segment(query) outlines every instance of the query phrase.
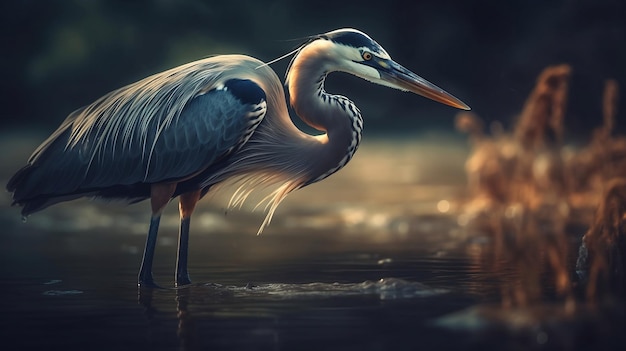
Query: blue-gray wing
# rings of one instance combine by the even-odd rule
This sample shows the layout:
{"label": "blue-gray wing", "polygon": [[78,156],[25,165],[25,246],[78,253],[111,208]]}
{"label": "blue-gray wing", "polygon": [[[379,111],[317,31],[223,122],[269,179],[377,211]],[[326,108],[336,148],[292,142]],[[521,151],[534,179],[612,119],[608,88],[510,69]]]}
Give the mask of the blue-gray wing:
{"label": "blue-gray wing", "polygon": [[[154,119],[146,128],[148,137],[138,136],[131,140],[114,146],[115,153],[96,156],[84,182],[97,187],[108,186],[113,178],[116,184],[130,184],[139,182],[150,183],[173,181],[190,177],[215,163],[219,159],[224,158],[245,143],[264,116],[266,109],[265,96],[260,87],[250,80],[229,80],[223,86],[211,90],[194,98],[184,107],[179,116],[168,124]],[[109,165],[115,168],[114,174],[103,172]],[[253,100],[242,97],[242,90],[252,96]]]}
{"label": "blue-gray wing", "polygon": [[231,154],[246,142],[266,114],[266,97],[264,91],[253,81],[245,79],[229,79],[222,84],[205,92],[200,92],[186,103],[175,118],[117,119],[117,125],[107,125],[102,121],[81,134],[79,140],[72,140],[72,130],[73,118],[84,113],[82,109],[66,120],[67,127],[47,142],[45,149],[36,152],[31,159],[32,164],[24,176],[13,183],[21,182],[20,186],[15,185],[14,200],[18,202],[43,195],[50,197],[93,192],[110,187],[181,180],[191,177]]}

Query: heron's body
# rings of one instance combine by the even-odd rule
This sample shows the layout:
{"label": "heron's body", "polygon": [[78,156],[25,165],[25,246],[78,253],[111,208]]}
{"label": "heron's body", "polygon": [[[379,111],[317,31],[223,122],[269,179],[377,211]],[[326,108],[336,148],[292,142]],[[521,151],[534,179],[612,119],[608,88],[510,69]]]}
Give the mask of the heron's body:
{"label": "heron's body", "polygon": [[[280,201],[292,191],[325,178],[345,165],[351,158],[359,145],[363,123],[360,112],[349,99],[324,92],[324,81],[328,73],[339,70],[349,72],[377,83],[410,90],[451,105],[464,108],[464,104],[393,62],[382,48],[363,33],[350,29],[331,32],[313,39],[298,50],[287,76],[287,86],[291,105],[302,120],[323,133],[316,137],[302,132],[292,122],[288,113],[283,86],[274,71],[257,59],[240,55],[223,55],[200,60],[159,73],[105,95],[95,102],[72,113],[52,135],[33,153],[26,166],[16,173],[7,185],[16,204],[23,206],[22,212],[25,216],[59,202],[86,196],[123,200],[135,202],[150,198],[153,214],[139,280],[140,284],[152,285],[151,264],[161,211],[170,199],[180,196],[181,230],[177,284],[187,284],[186,252],[190,217],[197,201],[215,185],[227,179],[237,178],[241,184],[230,203],[239,204],[258,186],[273,183],[278,187],[269,197],[268,213],[261,229],[267,225]],[[336,50],[340,57],[330,56]],[[378,73],[375,69],[391,71]]]}
{"label": "heron's body", "polygon": [[[281,134],[275,141],[282,140],[288,143],[274,143],[276,147],[289,149],[289,138],[311,140],[301,133],[296,134],[291,121],[282,117],[287,116],[285,101],[266,101],[266,90],[284,96],[282,85],[274,72],[268,67],[257,68],[264,63],[250,57],[237,55],[224,55],[193,62],[182,67],[160,73],[110,93],[91,105],[74,112],[62,125],[34,154],[25,168],[12,181],[17,187],[14,193],[15,202],[24,204],[23,214],[27,215],[56,202],[84,196],[126,199],[130,201],[142,200],[150,197],[150,184],[165,182],[177,182],[176,195],[211,185],[228,176],[227,163],[234,152],[254,157],[255,150],[250,147],[258,142],[249,140],[256,128],[270,128]],[[180,111],[167,104],[167,100],[176,101]],[[247,142],[251,142],[245,151],[240,149]],[[254,136],[268,136],[267,131]]]}

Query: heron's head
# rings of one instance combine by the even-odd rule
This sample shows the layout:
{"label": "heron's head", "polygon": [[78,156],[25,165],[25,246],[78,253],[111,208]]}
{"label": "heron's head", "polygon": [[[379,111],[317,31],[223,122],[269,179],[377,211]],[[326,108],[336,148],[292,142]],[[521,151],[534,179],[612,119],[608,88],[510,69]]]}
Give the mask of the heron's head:
{"label": "heron's head", "polygon": [[415,93],[441,103],[465,110],[470,109],[465,103],[392,60],[390,56],[385,49],[363,32],[350,28],[340,29],[323,34],[314,37],[299,50],[298,56],[306,56],[317,59],[324,59],[326,71],[340,71],[352,74],[377,84]]}

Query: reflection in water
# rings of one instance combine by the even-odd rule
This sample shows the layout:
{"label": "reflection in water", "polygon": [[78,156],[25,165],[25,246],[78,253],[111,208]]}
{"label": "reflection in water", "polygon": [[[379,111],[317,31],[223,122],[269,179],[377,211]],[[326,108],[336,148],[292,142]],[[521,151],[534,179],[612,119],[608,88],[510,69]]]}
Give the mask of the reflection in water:
{"label": "reflection in water", "polygon": [[188,307],[191,289],[187,288],[180,288],[176,290],[176,300],[177,304],[176,306],[178,322],[177,333],[180,344],[180,350],[195,350],[196,328],[192,314],[188,311]]}
{"label": "reflection in water", "polygon": [[571,304],[573,300],[573,293],[568,264],[571,260],[570,245],[562,228],[540,216],[546,213],[529,212],[523,213],[513,218],[508,218],[504,212],[491,212],[487,218],[486,214],[479,219],[481,227],[474,223],[474,229],[483,233],[489,240],[469,247],[469,254],[481,268],[482,272],[491,273],[496,281],[500,282],[501,299],[504,307],[526,306],[538,303],[544,300],[551,292],[558,297],[564,298],[567,304]]}
{"label": "reflection in water", "polygon": [[157,311],[153,306],[153,294],[155,289],[149,288],[145,288],[139,287],[138,290],[138,303],[144,307],[144,312],[148,320],[152,320],[154,317]]}
{"label": "reflection in water", "polygon": [[[197,332],[194,318],[188,308],[192,289],[189,287],[175,289],[176,312],[177,326],[176,333],[178,340],[179,350],[192,350],[196,349],[196,345],[195,341],[197,336]],[[154,296],[155,292],[164,292],[171,289],[150,288],[144,287],[138,287],[138,302],[144,309],[144,313],[151,326],[154,322],[158,312],[154,304]]]}

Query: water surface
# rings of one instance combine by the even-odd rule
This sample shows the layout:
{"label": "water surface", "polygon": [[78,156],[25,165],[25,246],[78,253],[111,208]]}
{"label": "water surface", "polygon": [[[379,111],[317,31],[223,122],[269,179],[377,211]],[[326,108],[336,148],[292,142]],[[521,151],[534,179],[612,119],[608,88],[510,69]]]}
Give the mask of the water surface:
{"label": "water surface", "polygon": [[[55,206],[21,222],[17,209],[8,207],[9,198],[5,193],[0,214],[0,266],[2,270],[2,341],[12,349],[120,350],[127,349],[171,350],[217,349],[238,350],[334,350],[555,349],[616,348],[623,343],[624,307],[577,308],[572,314],[553,292],[549,278],[540,284],[545,288],[541,302],[525,308],[502,308],[502,288],[517,283],[521,271],[514,266],[489,262],[490,237],[478,230],[469,230],[462,219],[461,205],[466,196],[463,165],[467,152],[464,142],[437,135],[397,141],[368,140],[348,167],[326,181],[294,193],[277,211],[274,222],[259,236],[255,235],[263,217],[262,213],[225,208],[227,193],[204,200],[193,219],[189,267],[194,285],[173,290],[177,227],[176,204],[169,206],[162,221],[154,267],[155,278],[165,289],[137,290],[136,279],[149,218],[148,204],[122,206],[81,200]],[[1,176],[7,178],[20,161],[6,160]],[[581,232],[573,231],[568,244],[576,248]]]}

